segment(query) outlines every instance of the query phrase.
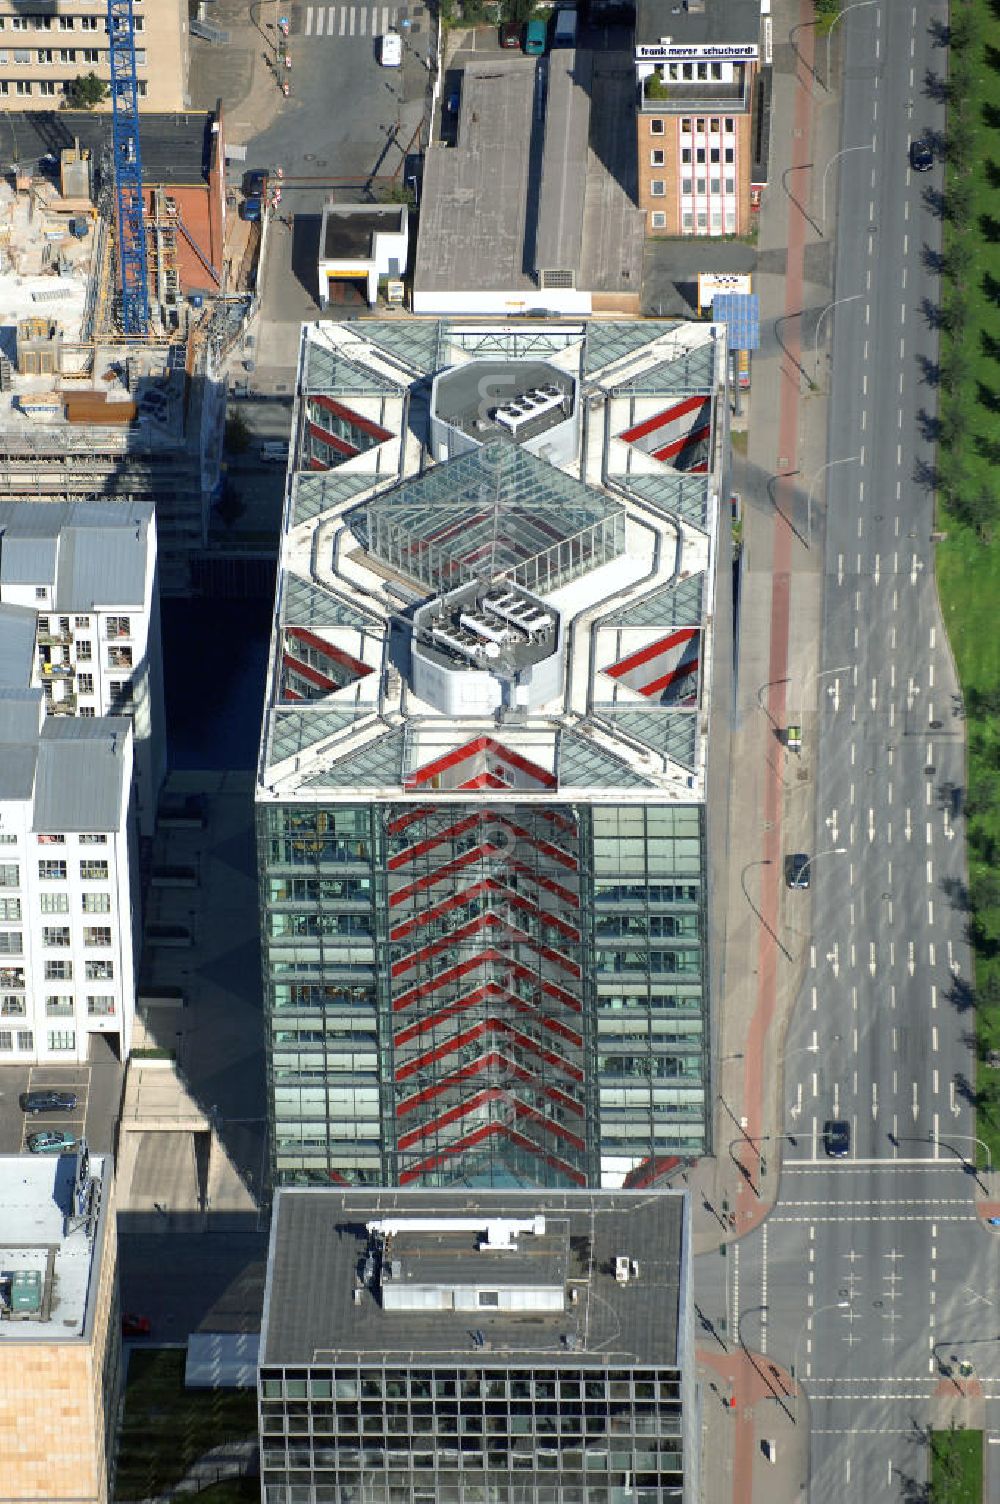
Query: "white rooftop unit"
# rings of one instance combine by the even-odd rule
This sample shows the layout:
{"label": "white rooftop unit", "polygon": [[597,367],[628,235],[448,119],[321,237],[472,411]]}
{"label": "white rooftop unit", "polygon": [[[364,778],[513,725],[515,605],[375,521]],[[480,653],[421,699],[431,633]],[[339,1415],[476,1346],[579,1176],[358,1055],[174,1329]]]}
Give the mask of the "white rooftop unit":
{"label": "white rooftop unit", "polygon": [[493,416],[496,422],[515,435],[525,424],[553,410],[562,404],[566,394],[554,384],[547,384],[529,390],[496,408]]}

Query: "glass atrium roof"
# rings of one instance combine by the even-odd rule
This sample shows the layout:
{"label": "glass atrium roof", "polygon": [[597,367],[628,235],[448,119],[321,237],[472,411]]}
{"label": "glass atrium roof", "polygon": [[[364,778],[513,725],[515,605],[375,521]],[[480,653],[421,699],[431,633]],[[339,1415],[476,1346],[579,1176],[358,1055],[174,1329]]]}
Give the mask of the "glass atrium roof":
{"label": "glass atrium roof", "polygon": [[294,526],[311,520],[372,486],[378,478],[367,473],[339,475],[328,472],[298,473],[293,480],[294,489],[291,521]]}
{"label": "glass atrium roof", "polygon": [[700,473],[688,474],[673,470],[664,465],[660,471],[652,473],[631,472],[612,476],[618,484],[669,517],[679,517],[703,530],[706,528],[709,502],[709,476]]}
{"label": "glass atrium roof", "polygon": [[689,393],[711,394],[715,386],[716,349],[714,343],[708,342],[684,351],[669,359],[664,359],[631,377],[616,383],[613,376],[608,378],[608,387],[618,393],[632,392],[638,395],[654,395],[671,394],[679,397]]}
{"label": "glass atrium roof", "polygon": [[392,568],[437,592],[477,579],[509,575],[530,589],[549,591],[620,555],[625,549],[625,510],[619,501],[584,484],[517,446],[495,443],[436,466],[365,503],[350,515],[351,526],[365,548]]}
{"label": "glass atrium roof", "polygon": [[306,365],[302,384],[304,393],[323,393],[358,396],[388,393],[397,395],[406,383],[402,374],[397,385],[370,368],[349,359],[342,352],[310,339],[307,345]]}
{"label": "glass atrium roof", "polygon": [[317,702],[311,706],[293,709],[275,708],[271,716],[271,732],[268,763],[273,764],[300,753],[351,725],[361,717],[375,713],[371,705],[349,704],[343,707],[331,707],[325,702]]}
{"label": "glass atrium roof", "polygon": [[288,572],[285,578],[281,609],[281,625],[309,627],[320,625],[358,627],[370,632],[381,630],[381,625],[376,617],[366,612],[359,606]]}
{"label": "glass atrium roof", "polygon": [[584,370],[587,375],[596,373],[609,364],[641,349],[660,336],[678,327],[676,321],[661,321],[645,320],[632,322],[616,321],[590,321],[587,325]]}
{"label": "glass atrium roof", "polygon": [[697,710],[669,710],[650,705],[650,708],[622,709],[615,707],[600,707],[600,713],[614,725],[634,737],[655,752],[666,755],[687,769],[694,771],[698,735]]}
{"label": "glass atrium roof", "polygon": [[669,629],[681,626],[700,626],[702,621],[702,607],[705,575],[700,573],[683,580],[678,581],[647,595],[607,617],[606,621],[619,625],[644,626]]}

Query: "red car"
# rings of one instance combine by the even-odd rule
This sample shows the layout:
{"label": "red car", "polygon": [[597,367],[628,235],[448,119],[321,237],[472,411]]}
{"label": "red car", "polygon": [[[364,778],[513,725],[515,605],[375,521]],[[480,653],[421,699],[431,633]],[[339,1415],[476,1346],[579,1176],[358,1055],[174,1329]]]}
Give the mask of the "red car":
{"label": "red car", "polygon": [[522,28],[520,22],[508,22],[502,24],[499,29],[499,40],[501,48],[510,49],[520,49]]}
{"label": "red car", "polygon": [[122,1318],[122,1332],[125,1337],[148,1337],[151,1333],[151,1321],[142,1315],[126,1314]]}

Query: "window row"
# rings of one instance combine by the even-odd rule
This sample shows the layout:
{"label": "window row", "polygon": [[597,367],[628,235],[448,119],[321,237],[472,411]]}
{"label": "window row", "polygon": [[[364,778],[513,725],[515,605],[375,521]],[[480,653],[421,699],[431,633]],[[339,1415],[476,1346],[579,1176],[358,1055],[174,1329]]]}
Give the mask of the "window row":
{"label": "window row", "polygon": [[690,196],[694,194],[701,196],[707,192],[713,195],[718,195],[722,192],[731,196],[736,193],[735,177],[711,177],[707,179],[703,177],[690,178],[685,176],[681,181],[681,190],[682,196]]}
{"label": "window row", "polygon": [[[75,1010],[73,994],[54,994],[45,996],[45,1013],[50,1016],[70,1016]],[[87,1013],[91,1016],[110,1016],[116,1013],[116,1004],[114,996],[109,994],[88,995],[85,1000]],[[0,1016],[7,1018],[23,1018],[27,1016],[27,1008],[25,997],[19,994],[2,994],[0,998]]]}
{"label": "window row", "polygon": [[[30,1052],[34,1050],[34,1037],[32,1030],[13,1031],[0,1029],[0,1054],[16,1052]],[[46,1049],[51,1052],[71,1052],[76,1050],[76,1034],[74,1030],[48,1031]]]}
{"label": "window row", "polygon": [[[55,17],[50,14],[41,13],[33,15],[0,16],[0,31],[5,30],[8,19],[12,31],[47,30],[55,29],[54,22],[58,20],[58,31],[72,31],[78,28],[82,31],[96,32],[100,30],[107,32],[108,27],[106,14],[76,16],[66,15]],[[136,14],[133,18],[133,25],[136,32],[144,31],[144,18]]]}
{"label": "window row", "polygon": [[[89,858],[80,860],[79,874],[82,881],[106,881],[109,876],[109,860]],[[43,881],[64,881],[68,875],[68,862],[64,859],[50,859],[38,860],[38,878]]]}
{"label": "window row", "polygon": [[[707,122],[709,134],[735,134],[735,119],[731,117],[709,117]],[[694,133],[701,135],[706,134],[706,117],[682,117],[681,122],[681,134],[692,135],[692,124],[694,127]],[[665,122],[663,118],[653,117],[650,121],[650,132],[654,135],[665,135]]]}
{"label": "window row", "polygon": [[[70,995],[47,995],[45,1001],[45,1011],[47,1016],[72,1016],[75,1010],[74,996]],[[89,1016],[112,1016],[116,1012],[114,995],[86,995],[86,1009]]]}
{"label": "window row", "polygon": [[[28,97],[37,93],[41,98],[52,98],[67,91],[71,81],[21,80],[12,80],[0,79],[0,98],[13,94],[18,97]],[[145,80],[138,80],[136,86],[137,98],[147,98],[148,86]],[[99,63],[99,58],[95,51],[91,57],[85,49],[81,59],[88,63]]]}
{"label": "window row", "polygon": [[578,1373],[521,1369],[506,1373],[470,1373],[448,1370],[434,1376],[392,1367],[378,1374],[363,1374],[349,1370],[290,1368],[283,1372],[272,1369],[262,1376],[261,1391],[263,1400],[326,1399],[392,1399],[409,1395],[410,1399],[455,1398],[535,1399],[578,1398],[582,1395],[589,1400],[675,1400],[679,1397],[678,1374],[661,1367],[651,1373],[614,1369],[606,1376],[587,1378]]}

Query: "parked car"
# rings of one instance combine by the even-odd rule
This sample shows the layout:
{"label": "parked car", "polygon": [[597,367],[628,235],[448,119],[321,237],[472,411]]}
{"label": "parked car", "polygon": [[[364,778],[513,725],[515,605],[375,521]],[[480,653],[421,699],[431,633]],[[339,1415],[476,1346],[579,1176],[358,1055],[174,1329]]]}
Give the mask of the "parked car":
{"label": "parked car", "polygon": [[501,47],[507,49],[517,49],[521,47],[522,26],[519,22],[511,21],[502,24],[499,29],[499,42]]}
{"label": "parked car", "polygon": [[148,1337],[151,1333],[151,1323],[149,1318],[135,1314],[122,1314],[122,1332],[125,1337]]}
{"label": "parked car", "polygon": [[242,190],[245,198],[263,195],[266,189],[268,174],[265,169],[254,169],[245,171],[242,182]]}
{"label": "parked car", "polygon": [[75,1136],[65,1130],[51,1129],[46,1129],[29,1134],[27,1138],[27,1146],[30,1152],[41,1154],[58,1154],[75,1146],[76,1142]]}
{"label": "parked car", "polygon": [[72,1111],[77,1107],[78,1099],[76,1093],[51,1090],[35,1090],[21,1094],[19,1101],[21,1110],[28,1114],[35,1115],[45,1112]]}
{"label": "parked car", "polygon": [[247,222],[259,222],[262,216],[263,198],[258,194],[246,198],[241,207],[242,218]]}
{"label": "parked car", "polygon": [[933,149],[929,141],[918,137],[911,142],[909,150],[909,158],[911,167],[914,171],[921,172],[929,171],[933,167],[934,161]]}
{"label": "parked car", "polygon": [[829,1120],[824,1123],[823,1130],[823,1145],[826,1154],[831,1157],[845,1157],[849,1153],[851,1141],[851,1133],[850,1124],[845,1120]]}
{"label": "parked car", "polygon": [[785,876],[788,889],[808,889],[810,881],[809,869],[810,865],[810,859],[806,853],[799,852],[791,854],[785,858]]}

